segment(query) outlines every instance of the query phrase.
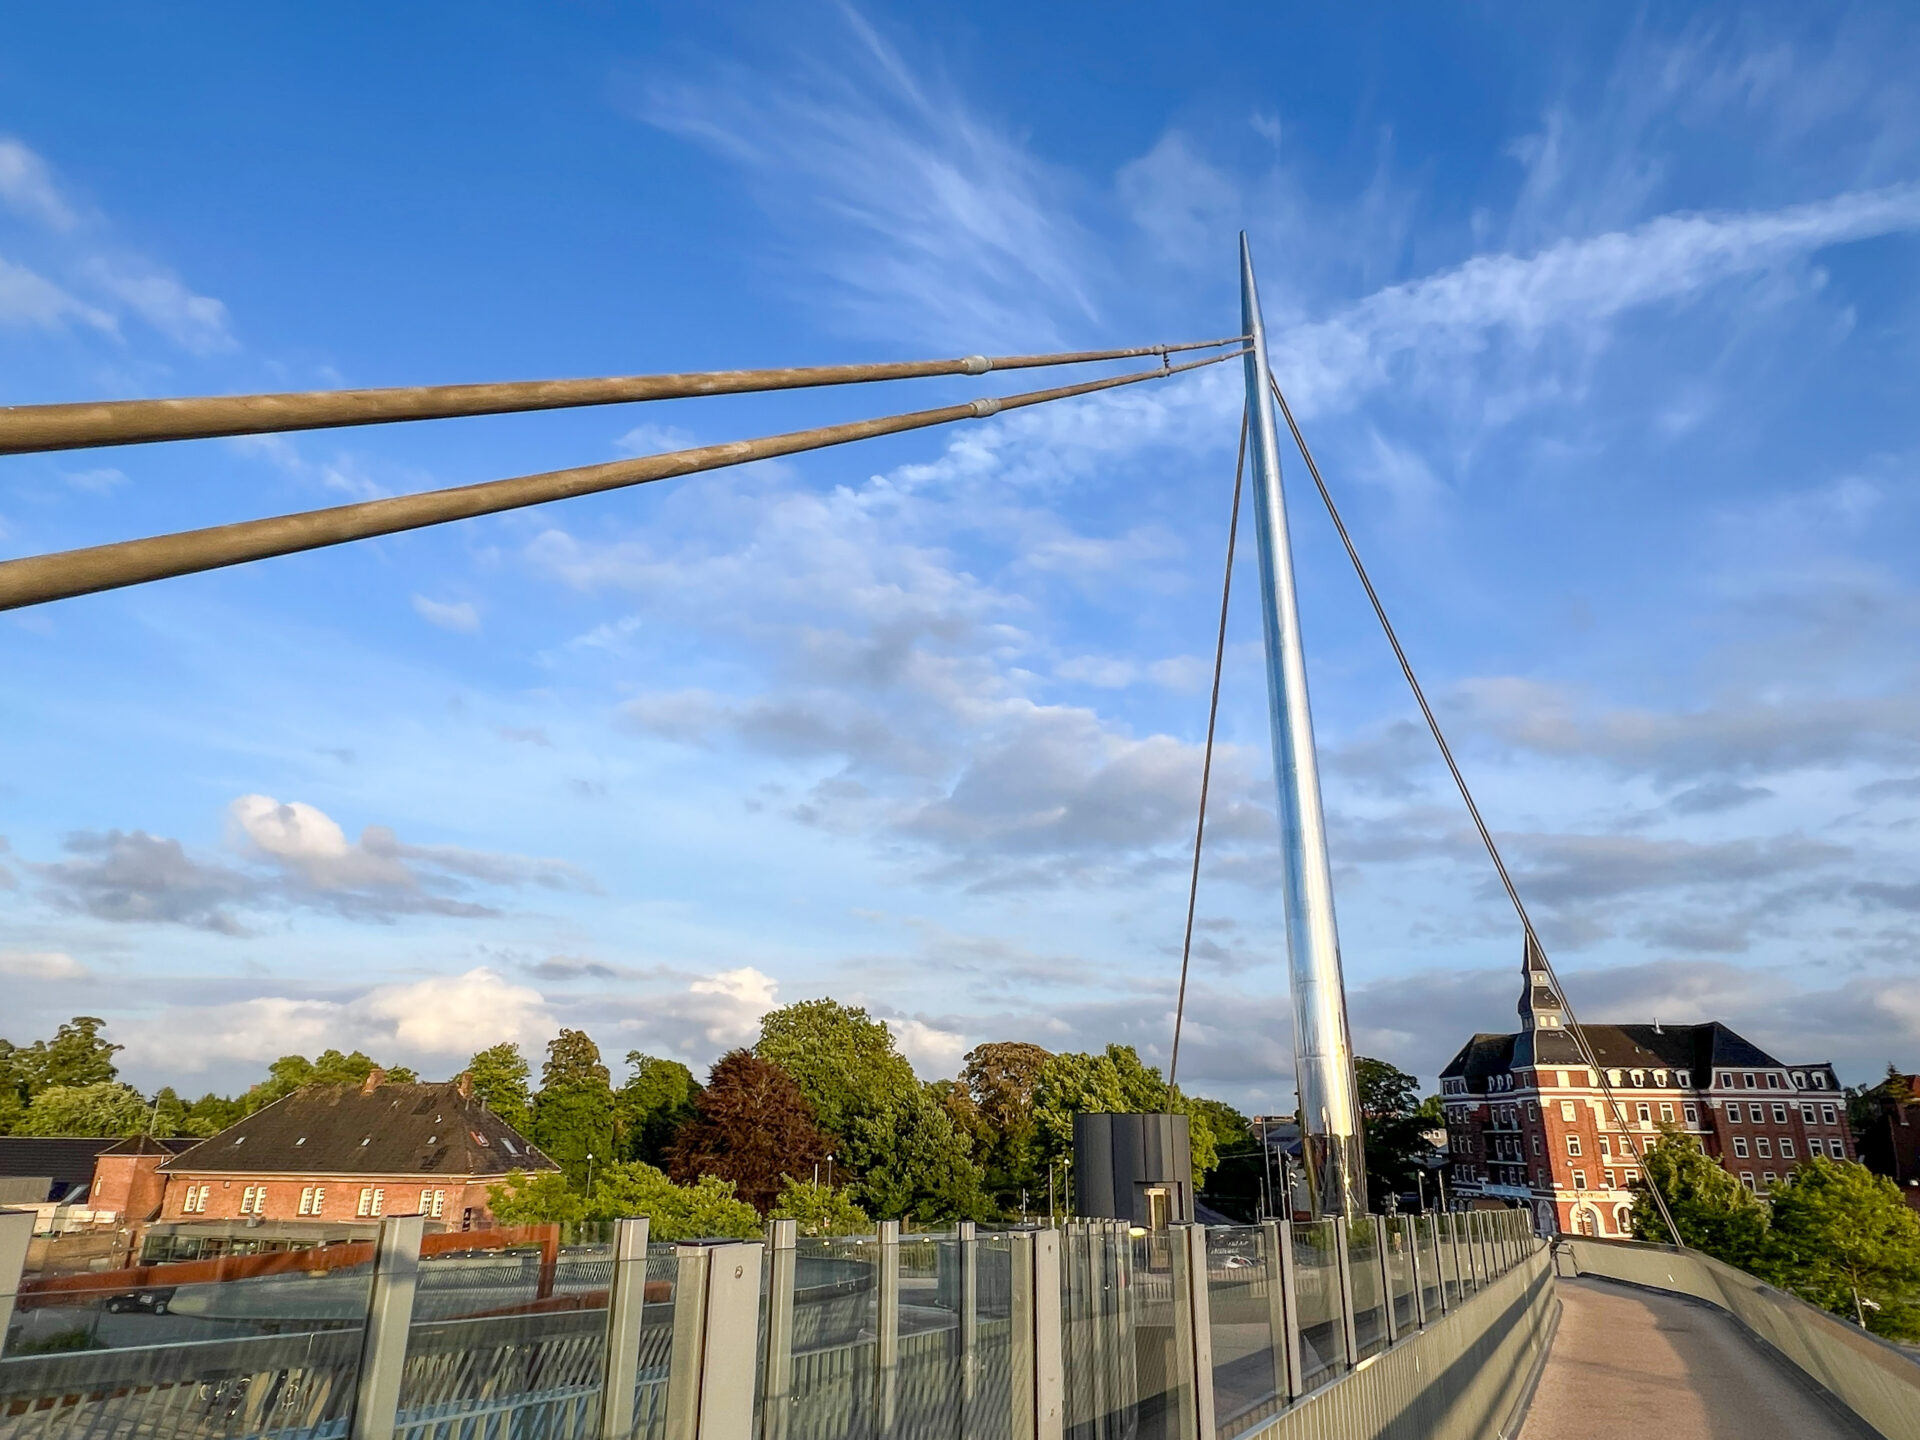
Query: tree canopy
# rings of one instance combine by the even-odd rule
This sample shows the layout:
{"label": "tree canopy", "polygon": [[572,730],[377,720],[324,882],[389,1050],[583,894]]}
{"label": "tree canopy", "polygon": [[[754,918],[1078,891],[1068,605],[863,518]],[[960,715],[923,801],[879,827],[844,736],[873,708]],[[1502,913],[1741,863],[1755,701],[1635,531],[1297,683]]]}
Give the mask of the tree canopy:
{"label": "tree canopy", "polygon": [[28,1106],[16,1129],[19,1134],[37,1136],[78,1136],[101,1137],[138,1135],[145,1132],[153,1109],[135,1088],[110,1080],[78,1085],[55,1084],[41,1089]]}
{"label": "tree canopy", "polygon": [[1363,1056],[1355,1059],[1355,1072],[1367,1170],[1370,1206],[1377,1211],[1389,1210],[1388,1197],[1418,1189],[1417,1175],[1438,1152],[1425,1133],[1443,1122],[1419,1096],[1417,1078],[1385,1061]]}
{"label": "tree canopy", "polygon": [[1079,1113],[1183,1113],[1188,1115],[1193,1178],[1196,1191],[1219,1160],[1211,1112],[1196,1124],[1193,1118],[1201,1102],[1169,1089],[1157,1068],[1145,1065],[1132,1046],[1109,1045],[1099,1054],[1068,1052],[1051,1056],[1040,1071],[1034,1085],[1035,1147],[1041,1177],[1049,1164],[1071,1171],[1074,1116]]}
{"label": "tree canopy", "polygon": [[649,1239],[661,1241],[725,1238],[753,1238],[763,1232],[759,1212],[735,1196],[732,1183],[709,1175],[689,1185],[674,1184],[663,1172],[641,1162],[616,1162],[597,1174],[592,1196],[582,1195],[557,1172],[511,1172],[501,1183],[489,1186],[489,1208],[501,1223],[512,1225],[598,1221],[644,1216],[650,1219]]}
{"label": "tree canopy", "polygon": [[574,1188],[585,1189],[590,1166],[603,1173],[616,1158],[615,1103],[608,1070],[602,1061],[598,1047],[584,1031],[563,1028],[548,1045],[540,1089],[532,1104],[532,1140],[561,1167]]}
{"label": "tree canopy", "polygon": [[688,1183],[708,1174],[732,1182],[739,1197],[763,1214],[772,1207],[788,1180],[804,1177],[811,1181],[813,1168],[823,1163],[831,1150],[826,1138],[813,1123],[813,1110],[792,1079],[778,1066],[742,1049],[725,1054],[710,1072],[708,1084],[694,1102],[694,1116],[681,1126],[669,1150],[669,1175],[678,1183]]}
{"label": "tree canopy", "polygon": [[470,1078],[474,1095],[481,1100],[489,1111],[497,1115],[521,1134],[530,1136],[532,1127],[531,1069],[518,1044],[502,1042],[475,1053],[467,1063],[466,1072]]}
{"label": "tree canopy", "polygon": [[688,1067],[678,1062],[630,1050],[625,1057],[631,1074],[616,1095],[616,1112],[625,1157],[643,1160],[650,1164],[662,1165],[678,1128],[693,1116],[700,1087]]}
{"label": "tree canopy", "polygon": [[1771,1194],[1771,1216],[1764,1263],[1758,1269],[1775,1283],[1838,1315],[1856,1315],[1855,1296],[1871,1330],[1892,1339],[1920,1341],[1920,1216],[1906,1204],[1894,1182],[1853,1164],[1819,1157],[1802,1163]]}

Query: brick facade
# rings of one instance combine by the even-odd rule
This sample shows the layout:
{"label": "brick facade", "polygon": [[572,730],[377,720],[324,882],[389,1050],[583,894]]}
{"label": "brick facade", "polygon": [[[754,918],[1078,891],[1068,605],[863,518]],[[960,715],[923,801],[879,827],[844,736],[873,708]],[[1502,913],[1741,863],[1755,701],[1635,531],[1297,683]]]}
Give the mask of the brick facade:
{"label": "brick facade", "polygon": [[1584,1026],[1614,1096],[1612,1106],[1574,1047],[1542,963],[1528,953],[1518,1035],[1477,1035],[1442,1073],[1442,1100],[1447,1120],[1451,1193],[1461,1202],[1490,1199],[1532,1208],[1538,1228],[1566,1233],[1627,1234],[1641,1153],[1658,1139],[1662,1125],[1672,1125],[1698,1139],[1704,1150],[1756,1193],[1764,1195],[1798,1163],[1813,1156],[1854,1159],[1844,1097],[1831,1064],[1783,1065],[1724,1026]]}

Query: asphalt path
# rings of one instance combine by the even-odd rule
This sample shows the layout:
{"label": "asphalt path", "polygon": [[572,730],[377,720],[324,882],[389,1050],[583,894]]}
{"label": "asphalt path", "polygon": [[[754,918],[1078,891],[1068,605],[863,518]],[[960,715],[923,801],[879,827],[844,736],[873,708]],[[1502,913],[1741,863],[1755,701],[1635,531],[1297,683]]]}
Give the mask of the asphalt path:
{"label": "asphalt path", "polygon": [[1858,1432],[1841,1424],[1782,1363],[1773,1360],[1743,1334],[1731,1318],[1705,1304],[1593,1280],[1562,1278],[1555,1281],[1563,1314],[1519,1440],[1621,1440],[1622,1436],[1649,1435],[1665,1440],[1857,1440]]}

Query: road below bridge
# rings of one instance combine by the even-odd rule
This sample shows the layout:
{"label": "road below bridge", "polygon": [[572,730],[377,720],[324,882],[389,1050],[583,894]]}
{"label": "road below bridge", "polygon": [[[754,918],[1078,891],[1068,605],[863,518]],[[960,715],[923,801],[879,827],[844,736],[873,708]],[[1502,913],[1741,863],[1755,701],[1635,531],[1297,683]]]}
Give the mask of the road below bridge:
{"label": "road below bridge", "polygon": [[1658,1435],[1661,1440],[1857,1440],[1859,1432],[1840,1423],[1788,1368],[1770,1358],[1726,1315],[1702,1303],[1594,1280],[1561,1278],[1556,1283],[1564,1311],[1519,1440],[1617,1440],[1626,1435]]}

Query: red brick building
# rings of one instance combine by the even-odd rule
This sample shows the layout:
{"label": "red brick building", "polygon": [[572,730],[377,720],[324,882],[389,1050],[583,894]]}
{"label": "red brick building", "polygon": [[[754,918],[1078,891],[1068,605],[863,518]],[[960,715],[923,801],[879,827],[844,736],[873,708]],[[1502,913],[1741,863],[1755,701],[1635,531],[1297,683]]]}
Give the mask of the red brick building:
{"label": "red brick building", "polygon": [[487,1190],[511,1170],[557,1170],[555,1164],[473,1096],[467,1076],[447,1083],[391,1083],[376,1069],[362,1085],[308,1085],[154,1168],[164,1184],[157,1217],[146,1229],[141,1254],[150,1261],[367,1238],[388,1215],[424,1215],[431,1229],[467,1230],[491,1227]]}
{"label": "red brick building", "polygon": [[1524,986],[1519,1034],[1476,1034],[1440,1074],[1449,1145],[1449,1185],[1458,1201],[1491,1199],[1532,1208],[1539,1230],[1604,1235],[1627,1234],[1632,1201],[1628,1187],[1640,1176],[1639,1154],[1670,1124],[1693,1136],[1750,1190],[1762,1195],[1807,1157],[1854,1158],[1844,1099],[1831,1063],[1785,1065],[1717,1021],[1698,1025],[1583,1025],[1584,1031],[1622,1112],[1616,1117],[1565,1028],[1565,1012],[1539,956],[1529,945],[1523,958]]}
{"label": "red brick building", "polygon": [[1909,1098],[1900,1100],[1886,1094],[1884,1088],[1873,1096],[1877,1113],[1860,1136],[1861,1161],[1870,1169],[1893,1180],[1910,1206],[1920,1211],[1920,1075],[1900,1076],[1907,1088]]}

